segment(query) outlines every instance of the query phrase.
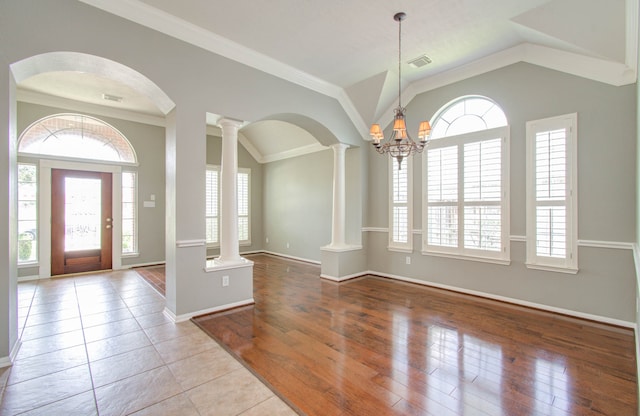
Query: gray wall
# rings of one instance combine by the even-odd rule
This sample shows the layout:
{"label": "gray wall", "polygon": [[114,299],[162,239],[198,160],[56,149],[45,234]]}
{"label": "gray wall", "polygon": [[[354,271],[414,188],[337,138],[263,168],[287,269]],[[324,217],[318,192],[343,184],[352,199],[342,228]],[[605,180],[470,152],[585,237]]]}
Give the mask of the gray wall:
{"label": "gray wall", "polygon": [[264,165],[263,210],[264,237],[265,241],[263,246],[266,251],[314,261],[320,261],[320,247],[331,243],[333,156],[333,151],[330,149],[314,153],[290,159],[273,162]]}
{"label": "gray wall", "polygon": [[[263,210],[262,206],[263,202],[263,165],[257,162],[245,148],[240,144],[238,144],[238,167],[251,169],[250,198],[250,205],[251,245],[240,245],[240,252],[252,252],[262,250],[263,244]],[[216,165],[220,166],[222,141],[221,137],[207,135],[207,164]],[[207,248],[207,257],[216,256],[219,254],[219,248]]]}
{"label": "gray wall", "polygon": [[[511,141],[510,164],[511,236],[524,236],[526,232],[525,203],[525,125],[526,121],[578,112],[578,236],[580,240],[632,243],[636,241],[636,85],[615,87],[524,63],[519,63],[419,95],[408,106],[408,119],[415,130],[420,119],[430,119],[438,109],[457,97],[473,94],[484,95],[496,101],[506,113],[510,126]],[[386,251],[387,233],[370,232],[367,239],[368,261],[372,270],[544,305],[631,322],[635,322],[635,275],[632,250],[580,246],[579,251],[579,273],[575,275],[530,270],[524,267],[525,243],[518,241],[511,241],[511,266],[504,266],[422,255],[420,234],[414,236],[414,250],[410,267],[405,264],[405,255]],[[388,226],[388,191],[386,186],[387,160],[370,149],[369,154],[369,196],[367,226],[384,228]],[[421,158],[417,156],[414,166],[414,229],[422,229],[421,199],[422,177]]]}
{"label": "gray wall", "polygon": [[[131,169],[136,171],[138,175],[138,247],[139,255],[134,257],[123,257],[122,262],[123,266],[161,262],[165,260],[164,246],[165,190],[165,128],[92,114],[84,113],[96,117],[112,125],[125,135],[135,149],[139,165]],[[18,131],[19,135],[32,123],[44,117],[54,114],[76,111],[19,102],[18,107]],[[151,194],[155,195],[156,203],[154,208],[146,208],[142,205],[144,200],[149,200]],[[34,268],[20,269],[20,276],[38,275],[38,271]]]}
{"label": "gray wall", "polygon": [[[640,120],[640,83],[636,83],[636,159],[636,187],[635,191],[636,197],[636,225],[634,251],[634,258],[636,269],[636,288],[635,293],[636,297],[635,301],[636,307],[636,326],[640,321],[640,250],[638,244],[640,237],[640,165],[638,162],[640,159],[640,129],[637,121]],[[637,358],[640,357],[640,337],[638,333],[638,328],[636,327],[635,335],[636,347],[636,354],[637,374],[640,374],[640,360]],[[638,387],[638,414],[640,414],[640,384]],[[636,68],[640,68],[640,53],[638,57]],[[640,31],[638,34],[638,44],[640,44]]]}

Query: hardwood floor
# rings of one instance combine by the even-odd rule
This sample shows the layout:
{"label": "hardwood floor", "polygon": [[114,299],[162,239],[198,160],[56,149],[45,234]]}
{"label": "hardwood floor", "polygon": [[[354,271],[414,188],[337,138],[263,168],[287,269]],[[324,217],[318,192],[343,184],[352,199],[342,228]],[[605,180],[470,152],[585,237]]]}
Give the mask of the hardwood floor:
{"label": "hardwood floor", "polygon": [[166,286],[165,265],[157,265],[155,266],[143,267],[134,269],[142,278],[154,288],[157,292],[163,296],[166,296],[165,290]]}
{"label": "hardwood floor", "polygon": [[254,263],[254,305],[216,314],[193,318],[196,323],[225,347],[301,413],[312,415],[598,415],[633,415],[637,413],[636,372],[633,331],[479,298],[371,276],[367,276],[338,284],[319,278],[319,267],[266,255],[250,256]]}

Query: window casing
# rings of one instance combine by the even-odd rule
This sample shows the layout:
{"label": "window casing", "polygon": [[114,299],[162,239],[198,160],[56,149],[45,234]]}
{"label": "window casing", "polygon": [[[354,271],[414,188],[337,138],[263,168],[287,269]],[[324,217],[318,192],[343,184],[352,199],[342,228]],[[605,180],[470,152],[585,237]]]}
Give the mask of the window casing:
{"label": "window casing", "polygon": [[122,255],[132,255],[138,253],[137,222],[137,172],[133,171],[123,171],[122,174]]}
{"label": "window casing", "polygon": [[[205,198],[206,202],[205,212],[206,226],[206,242],[208,246],[215,247],[220,245],[220,166],[207,165],[205,186],[206,186]],[[237,202],[238,232],[238,237],[240,245],[250,245],[251,241],[250,206],[251,206],[250,195],[250,191],[251,173],[250,169],[239,168],[237,175],[237,192],[238,198]]]}
{"label": "window casing", "polygon": [[509,129],[503,112],[495,103],[483,97],[462,97],[445,107],[435,119],[432,138],[423,156],[424,171],[423,210],[423,254],[437,255],[508,264],[510,260],[509,229]]}
{"label": "window casing", "polygon": [[571,273],[578,273],[577,246],[577,113],[528,122],[526,126],[527,164],[527,245],[526,266],[531,268]]}
{"label": "window casing", "polygon": [[388,250],[411,252],[413,247],[412,242],[412,229],[413,225],[412,216],[413,216],[412,209],[413,203],[412,192],[413,158],[405,158],[399,167],[395,158],[389,158],[389,188],[391,194],[389,200],[389,237]]}
{"label": "window casing", "polygon": [[35,264],[38,260],[38,186],[38,170],[36,164],[18,163],[18,264]]}

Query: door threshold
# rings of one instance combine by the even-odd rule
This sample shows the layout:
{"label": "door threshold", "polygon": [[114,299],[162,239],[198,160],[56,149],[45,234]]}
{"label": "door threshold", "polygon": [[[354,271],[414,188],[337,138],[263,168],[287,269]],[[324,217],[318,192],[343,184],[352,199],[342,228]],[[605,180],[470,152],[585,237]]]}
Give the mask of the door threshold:
{"label": "door threshold", "polygon": [[103,270],[99,270],[83,272],[72,273],[55,275],[56,276],[54,276],[49,277],[53,279],[58,278],[63,278],[80,276],[87,275],[102,273],[111,272],[114,270],[112,269],[105,269]]}

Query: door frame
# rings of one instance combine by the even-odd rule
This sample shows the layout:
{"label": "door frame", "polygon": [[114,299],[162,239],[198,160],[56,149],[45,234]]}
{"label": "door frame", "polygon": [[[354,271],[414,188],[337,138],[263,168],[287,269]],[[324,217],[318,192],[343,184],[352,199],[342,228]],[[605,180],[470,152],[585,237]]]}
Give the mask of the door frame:
{"label": "door frame", "polygon": [[39,278],[51,278],[51,169],[65,169],[112,173],[112,216],[113,220],[112,251],[112,270],[122,269],[122,197],[121,193],[122,183],[122,166],[86,162],[88,163],[48,159],[39,159],[39,200],[38,207],[39,235],[38,239],[39,249]]}

